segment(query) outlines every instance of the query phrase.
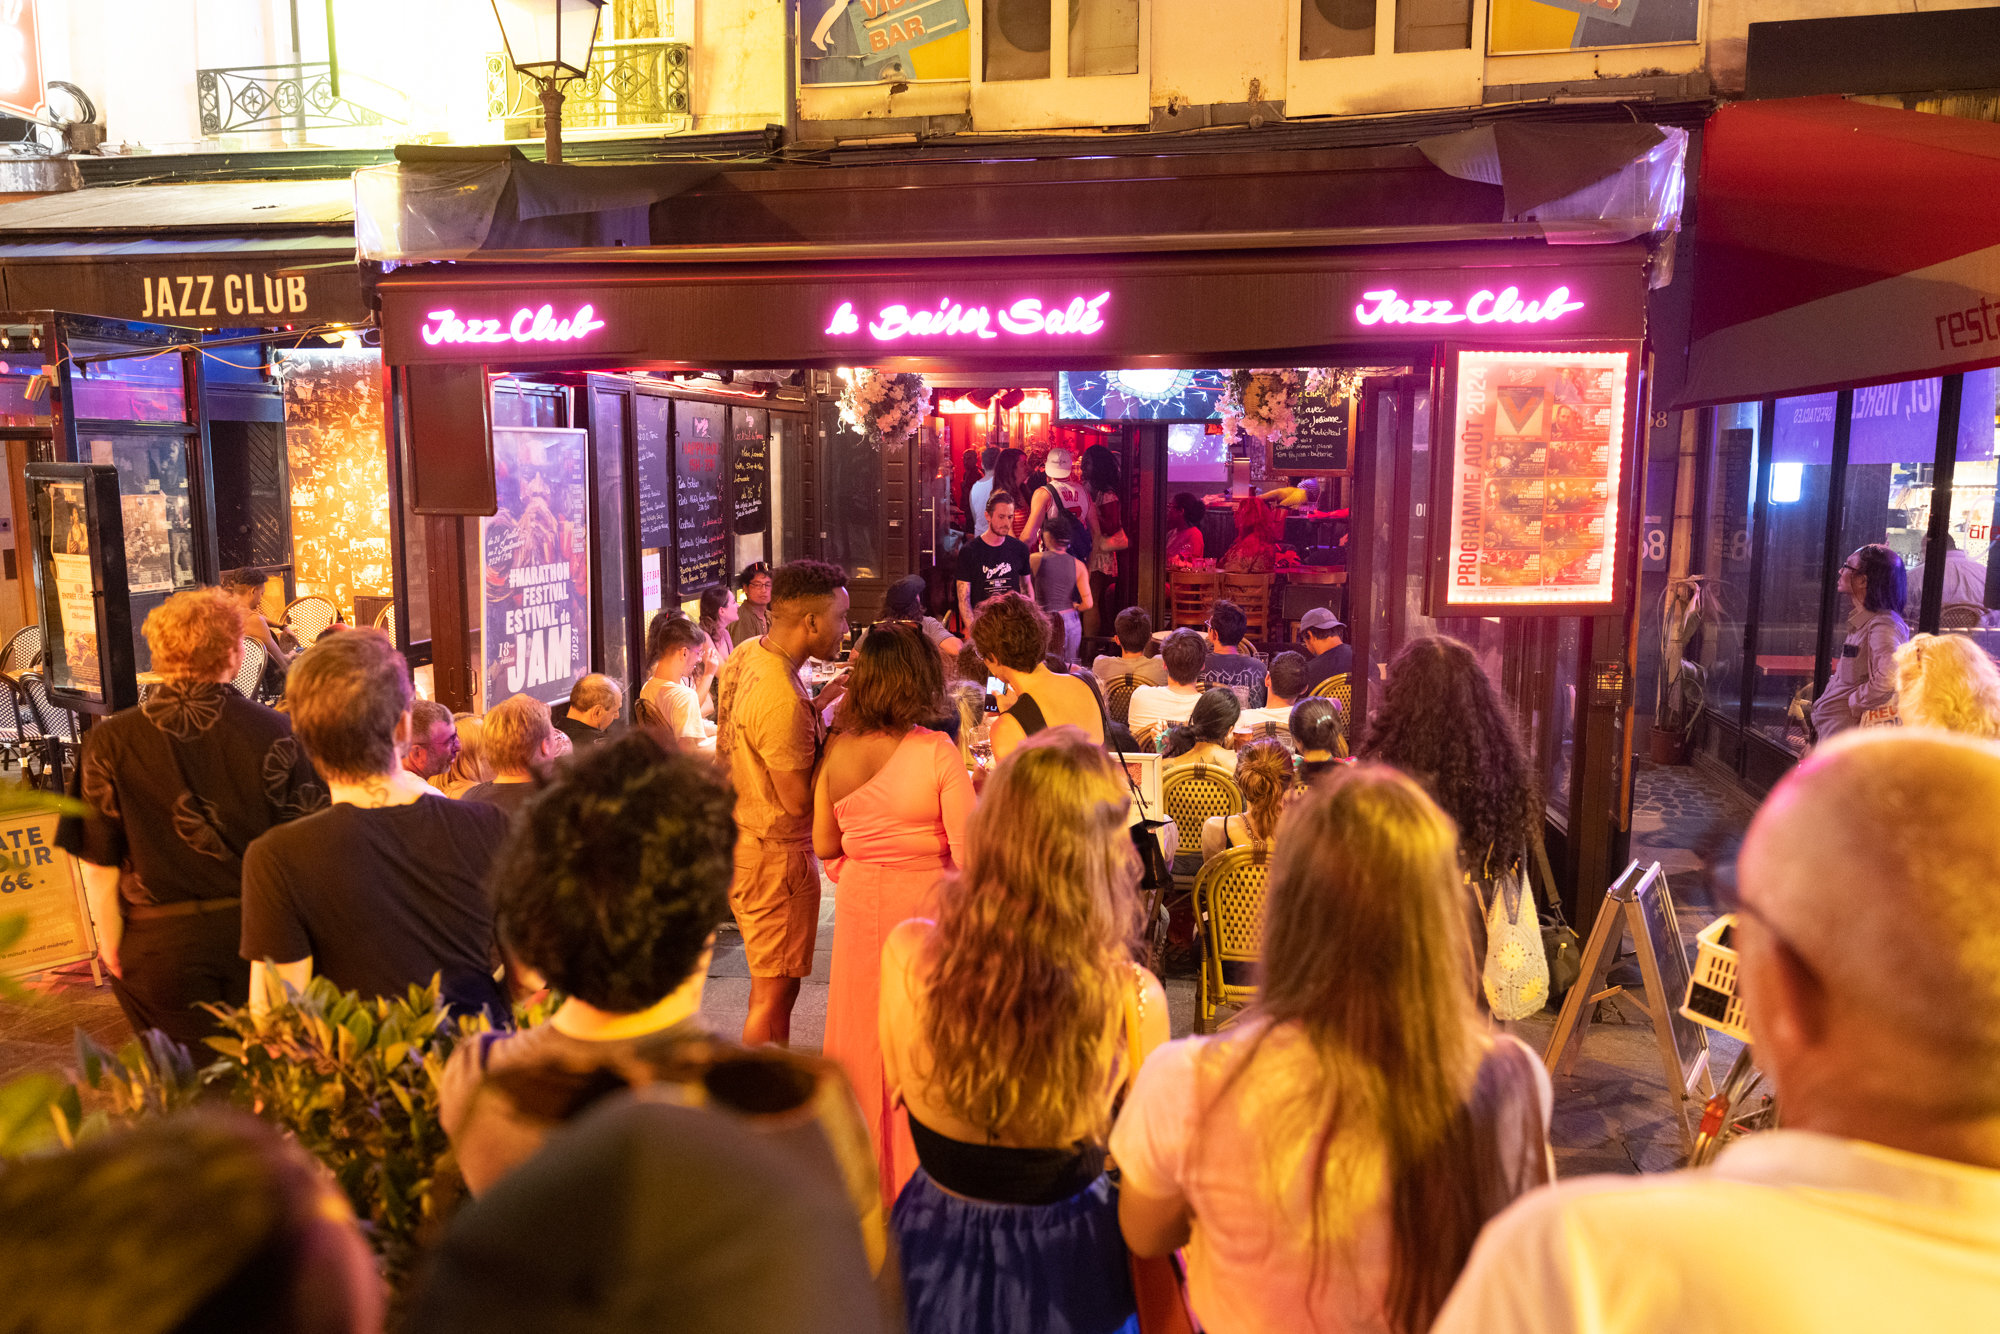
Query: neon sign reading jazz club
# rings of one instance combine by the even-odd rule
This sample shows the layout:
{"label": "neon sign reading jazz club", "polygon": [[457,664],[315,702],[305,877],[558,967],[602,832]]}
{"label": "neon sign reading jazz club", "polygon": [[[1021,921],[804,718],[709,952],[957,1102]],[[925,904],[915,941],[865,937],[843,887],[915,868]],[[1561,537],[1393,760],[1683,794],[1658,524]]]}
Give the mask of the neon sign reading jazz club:
{"label": "neon sign reading jazz club", "polygon": [[[1037,297],[1024,297],[995,311],[984,305],[968,306],[945,297],[933,308],[912,309],[904,304],[885,305],[866,326],[867,334],[878,342],[892,342],[905,338],[975,338],[989,340],[1004,336],[1023,337],[1038,335],[1092,335],[1106,327],[1102,312],[1111,295],[1108,291],[1091,298],[1074,297],[1065,305],[1047,306]],[[861,333],[862,321],[852,301],[843,301],[833,313],[824,333],[833,338]]]}
{"label": "neon sign reading jazz club", "polygon": [[1391,324],[1519,324],[1550,323],[1585,307],[1582,301],[1571,301],[1569,288],[1559,285],[1540,301],[1523,301],[1518,287],[1509,286],[1497,294],[1489,289],[1479,290],[1460,309],[1452,299],[1403,299],[1394,288],[1362,292],[1363,302],[1354,308],[1355,317],[1362,325]]}
{"label": "neon sign reading jazz club", "polygon": [[505,324],[498,318],[462,318],[450,309],[429,312],[420,333],[426,344],[495,344],[574,343],[607,326],[596,318],[593,306],[585,302],[567,319],[556,319],[552,305],[545,304],[537,308],[521,308]]}

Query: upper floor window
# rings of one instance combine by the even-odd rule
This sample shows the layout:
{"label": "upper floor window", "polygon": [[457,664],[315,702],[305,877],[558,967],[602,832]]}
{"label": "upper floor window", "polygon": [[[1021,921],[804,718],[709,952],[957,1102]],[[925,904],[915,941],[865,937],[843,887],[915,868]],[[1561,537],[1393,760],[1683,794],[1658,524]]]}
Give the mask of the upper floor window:
{"label": "upper floor window", "polygon": [[983,0],[982,79],[988,82],[1050,79],[1058,35],[1058,7],[1066,4],[1064,27],[1065,72],[1070,78],[1136,74],[1139,70],[1140,38],[1140,0]]}
{"label": "upper floor window", "polygon": [[1300,0],[1300,60],[1312,60],[1374,55],[1377,49],[1378,9],[1385,2],[1394,9],[1394,49],[1397,53],[1465,50],[1472,46],[1473,0]]}
{"label": "upper floor window", "polygon": [[1488,47],[1490,54],[1499,55],[1695,42],[1700,38],[1701,0],[1488,0]]}

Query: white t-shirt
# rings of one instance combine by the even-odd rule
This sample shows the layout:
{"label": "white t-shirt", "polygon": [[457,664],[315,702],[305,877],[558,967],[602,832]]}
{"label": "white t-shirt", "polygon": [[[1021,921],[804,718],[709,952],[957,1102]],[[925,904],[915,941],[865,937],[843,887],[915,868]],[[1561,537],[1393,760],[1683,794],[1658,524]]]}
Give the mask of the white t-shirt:
{"label": "white t-shirt", "polygon": [[[1131,1189],[1156,1198],[1184,1197],[1194,1214],[1193,1234],[1186,1250],[1190,1301],[1208,1334],[1296,1334],[1388,1330],[1383,1308],[1392,1249],[1391,1223],[1383,1194],[1382,1146],[1370,1135],[1342,1135],[1332,1150],[1329,1196],[1344,1182],[1353,1183],[1327,1206],[1318,1284],[1314,1286],[1305,1156],[1326,1113],[1309,1091],[1320,1085],[1319,1059],[1294,1027],[1272,1030],[1250,1068],[1232,1084],[1228,1077],[1259,1028],[1252,1022],[1223,1035],[1172,1040],[1149,1056],[1111,1134],[1110,1149]],[[1532,1070],[1538,1123],[1546,1128],[1552,1093],[1539,1061],[1523,1048],[1520,1067]],[[1513,1145],[1535,1165],[1546,1162],[1546,1144]],[[1502,1035],[1495,1043],[1519,1043]]]}
{"label": "white t-shirt", "polygon": [[1751,1135],[1729,1146],[1711,1168],[1645,1177],[1588,1177],[1534,1192],[1488,1224],[1434,1328],[1434,1334],[1798,1334],[1855,1331],[1989,1334],[2000,1327],[2000,1172],[1799,1130]]}
{"label": "white t-shirt", "polygon": [[1281,707],[1266,707],[1242,710],[1233,730],[1240,735],[1262,736],[1266,734],[1266,723],[1275,724],[1278,738],[1290,742],[1289,725],[1292,705],[1288,704]]}
{"label": "white t-shirt", "polygon": [[1091,669],[1101,684],[1106,687],[1126,678],[1136,678],[1140,685],[1166,686],[1168,680],[1164,662],[1156,657],[1129,659],[1119,655],[1102,655],[1094,659]]}
{"label": "white t-shirt", "polygon": [[1178,693],[1167,686],[1141,686],[1134,690],[1128,705],[1128,726],[1142,746],[1150,743],[1150,735],[1167,726],[1187,721],[1201,694],[1199,690],[1185,694]]}
{"label": "white t-shirt", "polygon": [[692,688],[682,682],[652,678],[642,687],[641,696],[659,710],[668,727],[676,736],[699,744],[712,741],[716,725],[702,717],[700,698]]}

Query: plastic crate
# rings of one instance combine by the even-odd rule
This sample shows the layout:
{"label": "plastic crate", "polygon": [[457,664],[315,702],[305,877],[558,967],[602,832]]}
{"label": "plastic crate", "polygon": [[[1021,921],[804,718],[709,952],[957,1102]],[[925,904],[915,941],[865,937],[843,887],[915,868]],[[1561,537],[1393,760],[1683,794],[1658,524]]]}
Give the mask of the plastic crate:
{"label": "plastic crate", "polygon": [[1698,951],[1681,1014],[1691,1020],[1748,1044],[1751,1040],[1741,999],[1738,995],[1738,956],[1729,943],[1734,927],[1734,915],[1724,915],[1697,934]]}

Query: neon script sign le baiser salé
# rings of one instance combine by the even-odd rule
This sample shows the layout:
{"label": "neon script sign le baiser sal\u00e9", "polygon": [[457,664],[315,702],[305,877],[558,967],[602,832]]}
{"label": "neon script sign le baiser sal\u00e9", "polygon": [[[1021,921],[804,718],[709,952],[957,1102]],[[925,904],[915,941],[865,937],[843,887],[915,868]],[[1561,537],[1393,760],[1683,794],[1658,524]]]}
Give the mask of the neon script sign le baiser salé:
{"label": "neon script sign le baiser sal\u00e9", "polygon": [[420,334],[427,345],[452,344],[517,344],[577,342],[607,325],[595,317],[593,305],[585,303],[568,319],[555,319],[551,305],[545,304],[537,309],[521,308],[503,328],[502,320],[480,318],[462,319],[451,309],[429,312]]}
{"label": "neon script sign le baiser sal\u00e9", "polygon": [[1581,301],[1571,301],[1568,287],[1558,286],[1539,302],[1522,300],[1518,288],[1509,286],[1497,294],[1486,288],[1474,294],[1460,310],[1451,299],[1402,299],[1393,288],[1362,293],[1363,303],[1354,308],[1356,318],[1362,325],[1389,324],[1526,324],[1552,322],[1585,307]]}
{"label": "neon script sign le baiser sal\u00e9", "polygon": [[[869,335],[878,342],[891,342],[907,337],[973,337],[992,340],[1004,334],[1014,336],[1095,334],[1105,327],[1101,312],[1111,296],[1106,291],[1091,299],[1075,297],[1065,306],[1045,307],[1039,298],[1025,297],[995,312],[985,306],[967,306],[944,297],[935,308],[912,309],[900,303],[884,306],[866,327]],[[858,334],[863,327],[851,301],[840,303],[824,332],[830,337]]]}

